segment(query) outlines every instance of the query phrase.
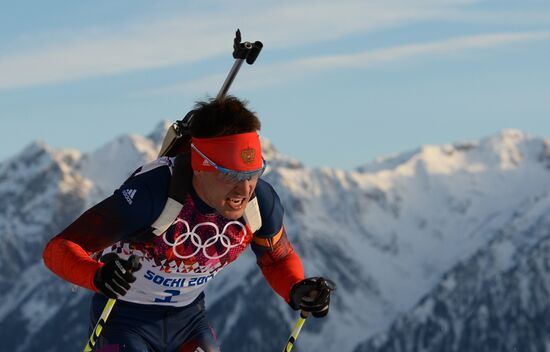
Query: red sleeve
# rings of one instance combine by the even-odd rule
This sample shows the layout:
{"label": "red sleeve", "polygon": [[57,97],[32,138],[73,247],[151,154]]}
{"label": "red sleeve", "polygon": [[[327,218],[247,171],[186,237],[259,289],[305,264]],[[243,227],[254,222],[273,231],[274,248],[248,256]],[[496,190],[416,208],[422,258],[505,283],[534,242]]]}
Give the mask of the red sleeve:
{"label": "red sleeve", "polygon": [[[65,280],[82,287],[97,291],[93,283],[94,275],[103,264],[89,257],[92,253],[99,252],[152,223],[152,218],[156,213],[152,204],[154,203],[148,185],[153,184],[163,188],[170,175],[169,170],[159,169],[160,176],[149,173],[143,175],[163,181],[157,183],[141,181],[136,181],[126,186],[136,190],[133,202],[128,202],[120,189],[112,195],[89,209],[48,243],[45,248],[43,254],[44,263],[50,270]],[[164,205],[162,192],[157,192],[159,208]]]}
{"label": "red sleeve", "polygon": [[278,294],[288,303],[290,299],[290,290],[294,284],[304,279],[304,272],[300,258],[293,248],[288,240],[284,226],[275,236],[268,238],[253,238],[252,247],[257,257],[257,262],[264,276],[274,291]]}
{"label": "red sleeve", "polygon": [[91,258],[90,254],[100,251],[120,240],[126,226],[124,218],[119,210],[118,200],[115,196],[111,196],[88,210],[65,229],[48,242],[43,252],[43,259],[46,266],[53,272],[65,280],[82,287],[95,291],[97,290],[93,283],[93,279],[97,271],[103,264]]}
{"label": "red sleeve", "polygon": [[65,280],[82,287],[95,291],[97,291],[93,281],[96,272],[103,264],[94,259],[90,258],[90,254],[101,250],[116,242],[116,238],[107,234],[107,228],[112,223],[106,215],[105,210],[109,208],[104,205],[109,204],[109,199],[88,210],[65,229],[48,242],[43,252],[43,259],[46,266],[53,272]]}
{"label": "red sleeve", "polygon": [[62,278],[74,284],[97,292],[98,291],[93,282],[94,277],[96,272],[103,264],[89,257],[89,253],[76,243],[63,238],[60,234],[52,239],[45,248],[43,254],[44,263],[50,270]]}

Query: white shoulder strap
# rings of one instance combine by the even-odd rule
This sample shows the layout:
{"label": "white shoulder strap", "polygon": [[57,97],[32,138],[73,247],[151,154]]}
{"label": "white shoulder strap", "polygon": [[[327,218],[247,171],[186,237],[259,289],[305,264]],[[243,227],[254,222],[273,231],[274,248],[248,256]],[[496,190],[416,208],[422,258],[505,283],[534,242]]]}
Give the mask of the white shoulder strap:
{"label": "white shoulder strap", "polygon": [[168,229],[177,217],[183,207],[183,205],[177,201],[169,197],[168,197],[164,208],[161,214],[157,219],[151,226],[152,228],[152,232],[157,236],[159,236],[168,230]]}
{"label": "white shoulder strap", "polygon": [[249,201],[245,210],[244,215],[244,219],[251,229],[253,233],[259,230],[262,225],[262,221],[259,208],[258,203],[257,197],[255,197]]}

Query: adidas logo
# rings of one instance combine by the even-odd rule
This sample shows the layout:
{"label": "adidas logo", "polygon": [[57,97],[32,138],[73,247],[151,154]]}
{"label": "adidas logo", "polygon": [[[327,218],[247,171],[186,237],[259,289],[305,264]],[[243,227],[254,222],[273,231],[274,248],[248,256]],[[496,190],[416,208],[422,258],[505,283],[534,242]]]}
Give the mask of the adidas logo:
{"label": "adidas logo", "polygon": [[136,189],[126,189],[122,191],[122,193],[129,205],[130,203],[130,206],[133,202],[133,198],[135,195],[137,191]]}

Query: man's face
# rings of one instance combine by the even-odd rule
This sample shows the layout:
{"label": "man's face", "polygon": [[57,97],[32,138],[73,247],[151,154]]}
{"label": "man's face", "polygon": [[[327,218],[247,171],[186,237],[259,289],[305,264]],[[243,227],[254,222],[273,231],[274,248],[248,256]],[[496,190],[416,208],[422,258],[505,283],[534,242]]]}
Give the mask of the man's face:
{"label": "man's face", "polygon": [[193,185],[195,190],[201,199],[208,205],[214,209],[227,219],[236,220],[243,216],[245,210],[249,200],[258,182],[258,178],[232,183],[223,180],[220,176],[220,171],[194,171],[193,178]]}

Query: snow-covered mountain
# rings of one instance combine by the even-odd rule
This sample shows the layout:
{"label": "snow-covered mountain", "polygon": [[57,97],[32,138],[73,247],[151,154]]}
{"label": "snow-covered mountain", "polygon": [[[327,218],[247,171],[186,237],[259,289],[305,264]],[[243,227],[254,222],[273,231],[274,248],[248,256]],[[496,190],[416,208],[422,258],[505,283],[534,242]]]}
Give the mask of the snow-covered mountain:
{"label": "snow-covered mountain", "polygon": [[476,252],[471,258],[459,263],[445,275],[434,290],[422,298],[412,310],[397,319],[388,331],[371,338],[358,348],[355,352],[421,351],[425,352],[454,351],[548,351],[550,346],[550,198],[547,190],[529,204],[519,210],[489,243]]}
{"label": "snow-covered mountain", "polygon": [[[439,146],[423,146],[416,150],[380,159],[351,171],[307,168],[297,161],[278,153],[269,141],[263,141],[264,155],[271,165],[265,177],[277,190],[285,207],[286,226],[292,243],[302,258],[307,274],[328,276],[338,284],[329,318],[321,320],[308,319],[294,351],[490,351],[492,340],[506,337],[510,341],[522,342],[531,317],[544,317],[548,309],[545,287],[549,284],[545,266],[545,249],[549,244],[548,221],[550,174],[550,140],[535,138],[516,130],[507,130],[480,140]],[[86,339],[88,300],[89,294],[82,289],[74,290],[44,268],[40,257],[42,248],[47,241],[88,207],[112,192],[138,165],[155,157],[165,123],[149,136],[123,136],[87,155],[77,151],[55,150],[42,143],[33,143],[18,155],[0,164],[0,323],[1,351],[67,351],[81,348]],[[212,281],[207,291],[209,314],[226,351],[281,351],[297,316],[268,288],[250,252]],[[539,285],[539,291],[517,287],[514,278],[525,285]],[[506,325],[493,325],[493,317],[508,318]],[[520,308],[515,308],[520,299],[527,299]],[[544,347],[544,333],[537,343]],[[483,343],[490,347],[470,348]],[[440,341],[467,341],[460,344]],[[474,305],[485,300],[492,303]]]}

